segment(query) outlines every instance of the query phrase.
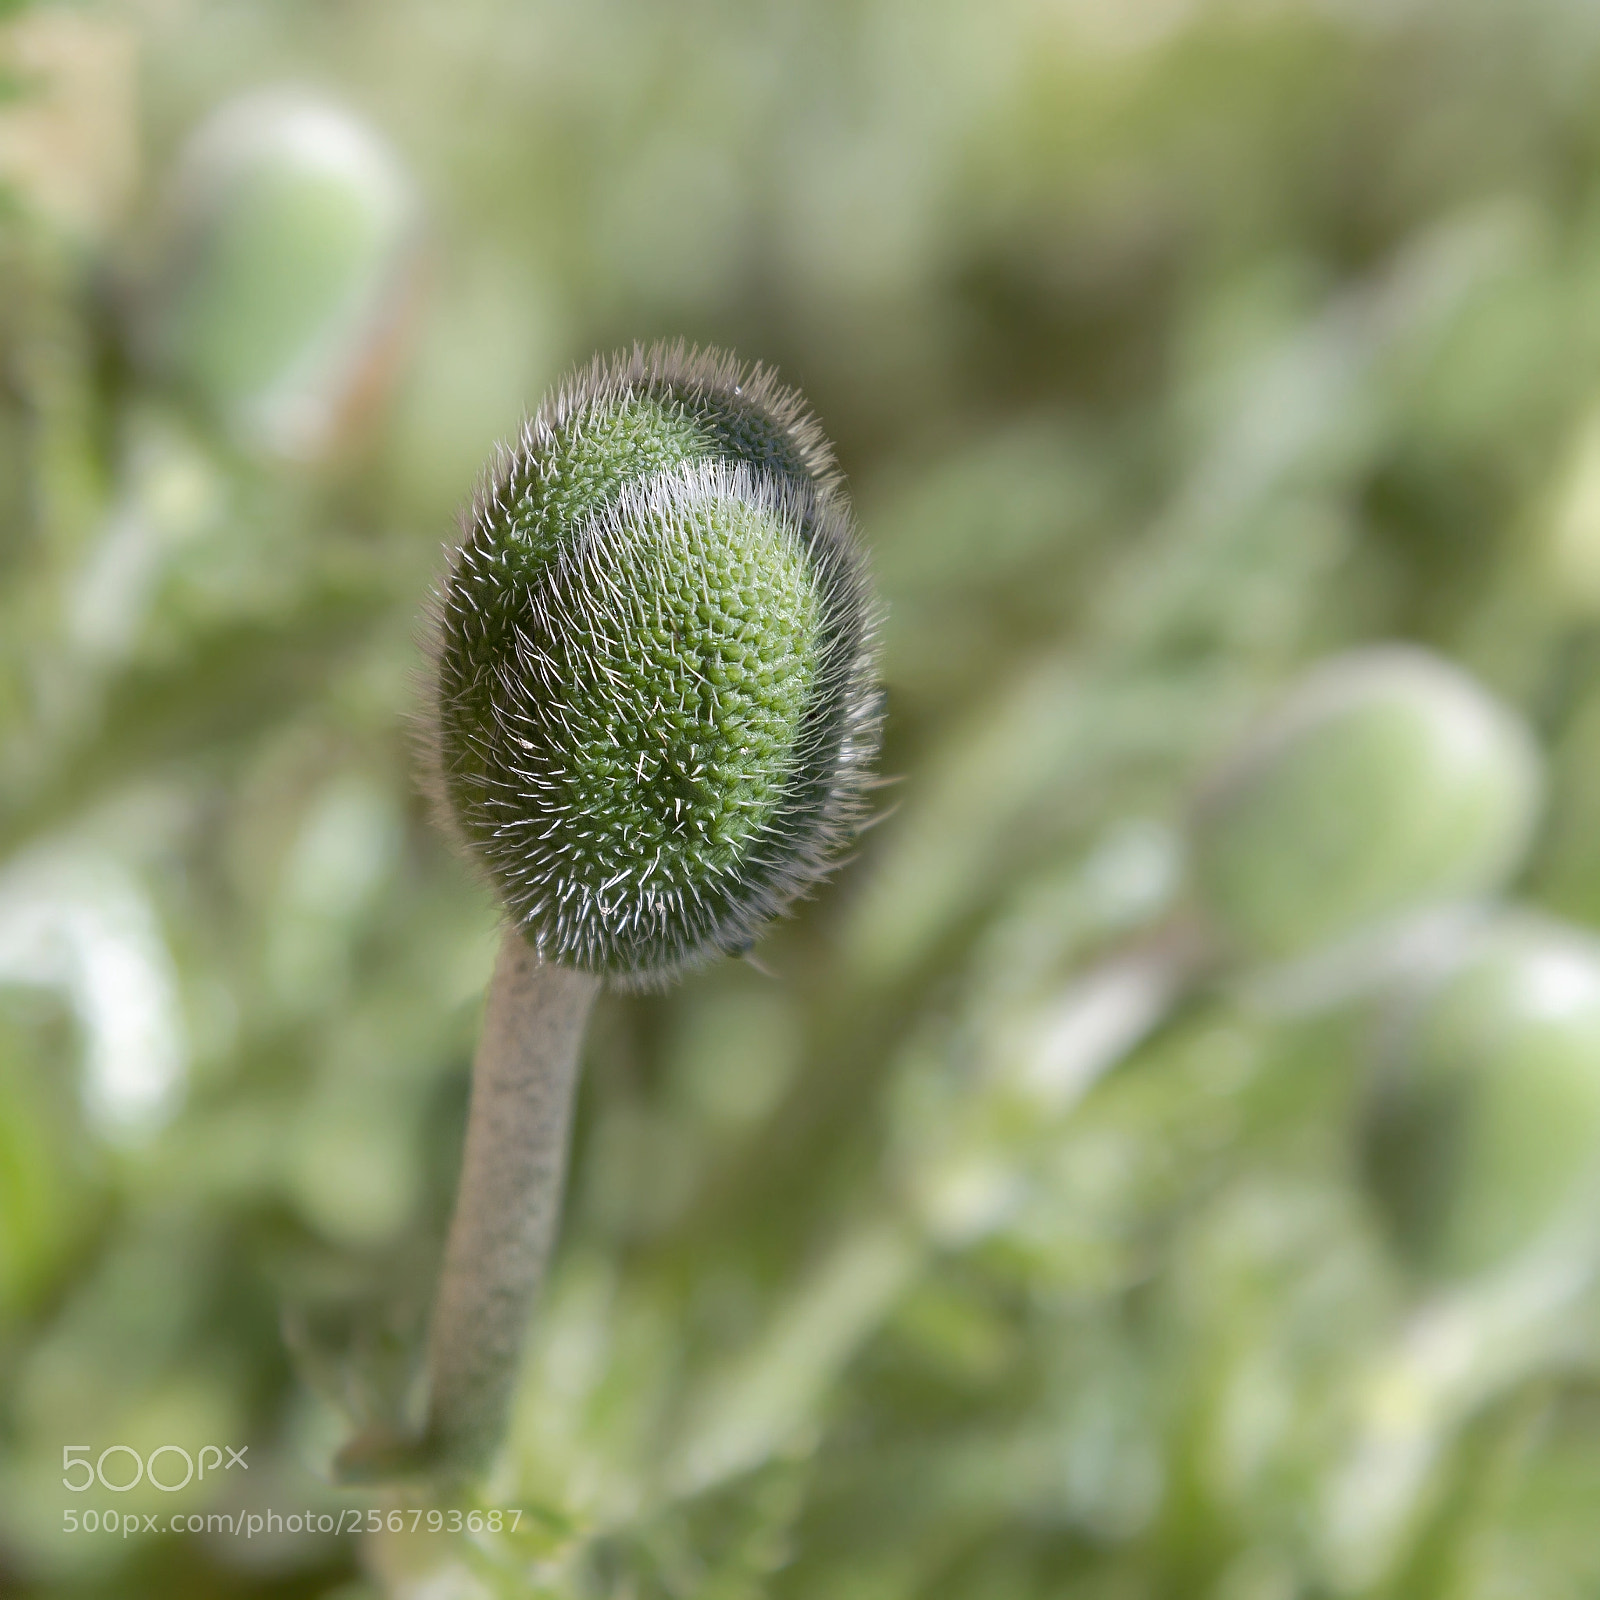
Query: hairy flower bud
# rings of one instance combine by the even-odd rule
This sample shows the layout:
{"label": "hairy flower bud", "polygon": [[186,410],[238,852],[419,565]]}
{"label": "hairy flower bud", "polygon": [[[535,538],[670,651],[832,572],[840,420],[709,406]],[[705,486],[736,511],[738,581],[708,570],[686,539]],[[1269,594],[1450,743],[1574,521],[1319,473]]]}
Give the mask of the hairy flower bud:
{"label": "hairy flower bud", "polygon": [[559,389],[494,463],[469,513],[437,609],[437,685],[429,735],[434,787],[446,824],[490,877],[515,920],[545,958],[631,983],[652,983],[721,950],[745,948],[760,925],[824,872],[836,847],[856,826],[878,719],[872,665],[874,612],[828,447],[796,396],[727,357],[659,347],[594,367]]}

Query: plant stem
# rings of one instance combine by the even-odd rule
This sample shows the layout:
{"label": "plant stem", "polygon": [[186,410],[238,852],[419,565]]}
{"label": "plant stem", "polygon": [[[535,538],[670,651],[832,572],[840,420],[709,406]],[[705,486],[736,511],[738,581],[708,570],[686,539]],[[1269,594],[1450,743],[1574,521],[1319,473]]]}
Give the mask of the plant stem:
{"label": "plant stem", "polygon": [[1204,929],[1189,916],[1174,915],[1133,942],[1095,962],[1026,1014],[1019,1030],[1025,1043],[1018,1049],[1013,1074],[1030,1094],[1055,1116],[1065,1114],[1163,1022],[1199,976],[1217,964],[1218,956]]}
{"label": "plant stem", "polygon": [[486,1467],[502,1439],[532,1305],[543,1276],[559,1217],[581,1039],[600,980],[586,973],[544,962],[515,928],[505,934],[492,980],[474,1069],[460,1185],[440,1275],[428,1347],[429,1411],[421,1451],[437,1467],[467,1475]]}

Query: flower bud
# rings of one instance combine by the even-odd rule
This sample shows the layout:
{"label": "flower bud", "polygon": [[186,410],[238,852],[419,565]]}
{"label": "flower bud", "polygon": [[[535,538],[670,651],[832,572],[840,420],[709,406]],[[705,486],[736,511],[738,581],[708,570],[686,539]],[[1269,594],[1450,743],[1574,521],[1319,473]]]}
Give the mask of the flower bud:
{"label": "flower bud", "polygon": [[1361,1134],[1364,1171],[1390,1235],[1408,1263],[1429,1277],[1461,1277],[1501,1265],[1563,1224],[1582,1227],[1600,1193],[1600,944],[1560,924],[1524,915],[1486,926],[1440,970],[1421,978],[1398,1003],[1382,1068]]}
{"label": "flower bud", "polygon": [[872,671],[873,609],[826,444],[796,398],[726,358],[676,349],[656,349],[593,368],[553,396],[495,463],[466,521],[437,612],[437,688],[430,739],[436,791],[447,827],[488,874],[515,919],[546,959],[634,982],[655,982],[720,950],[746,947],[758,926],[818,877],[857,821],[878,718]]}
{"label": "flower bud", "polygon": [[344,110],[292,92],[257,93],[227,104],[201,126],[180,155],[171,184],[159,259],[134,342],[145,363],[189,392],[240,445],[271,454],[304,458],[322,453],[391,367],[413,287],[419,210],[411,183],[390,151],[368,127]]}
{"label": "flower bud", "polygon": [[1388,647],[1352,652],[1313,671],[1246,739],[1204,792],[1193,816],[1195,877],[1208,915],[1233,955],[1255,965],[1292,960],[1389,928],[1416,914],[1475,899],[1501,888],[1520,863],[1537,813],[1542,784],[1538,752],[1522,722],[1455,667],[1416,648]]}

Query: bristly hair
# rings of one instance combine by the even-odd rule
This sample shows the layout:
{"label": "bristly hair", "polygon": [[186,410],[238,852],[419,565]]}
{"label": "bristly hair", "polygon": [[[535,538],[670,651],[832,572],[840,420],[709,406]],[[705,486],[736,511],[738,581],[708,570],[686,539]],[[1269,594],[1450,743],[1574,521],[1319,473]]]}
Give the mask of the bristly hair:
{"label": "bristly hair", "polygon": [[[607,358],[597,354],[586,367],[573,368],[548,394],[533,417],[525,421],[515,447],[506,453],[507,464],[514,470],[518,458],[537,458],[564,425],[601,405],[625,397],[647,396],[668,402],[710,398],[747,408],[786,440],[794,453],[794,463],[821,497],[842,489],[842,479],[831,444],[800,392],[780,382],[775,372],[759,362],[745,363],[729,351],[689,345],[681,340],[634,346]],[[499,476],[492,464],[475,500],[471,516],[476,520],[485,496]]]}
{"label": "bristly hair", "polygon": [[[831,448],[802,399],[765,369],[677,343],[596,361],[560,384],[510,446],[498,448],[462,521],[462,536],[431,612],[429,701],[422,733],[426,785],[443,828],[501,895],[509,914],[547,958],[599,972],[625,987],[653,987],[723,951],[746,949],[760,927],[820,879],[861,823],[881,713],[874,672],[877,614]],[[705,583],[717,560],[700,523],[735,505],[772,526],[775,557],[799,563],[813,594],[816,630],[804,704],[781,773],[737,772],[727,804],[761,814],[739,838],[736,861],[672,837],[696,874],[674,883],[635,862],[595,882],[596,863],[629,829],[606,836],[607,810],[658,802],[644,829],[673,827],[664,810],[672,783],[687,784],[703,808],[724,804],[661,754],[659,792],[650,788],[645,769],[669,743],[663,705],[641,709],[641,655],[662,639],[661,584]],[[617,746],[616,726],[650,722],[636,777],[596,790],[588,812],[575,814],[565,740],[580,736]],[[563,700],[563,673],[586,679],[581,712]],[[681,748],[695,751],[682,704],[670,720]],[[643,427],[618,425],[624,407],[654,405]],[[748,795],[769,780],[772,794],[764,810]],[[775,693],[765,672],[750,704]],[[725,731],[716,720],[696,726],[705,738]],[[653,600],[627,585],[644,575]]]}

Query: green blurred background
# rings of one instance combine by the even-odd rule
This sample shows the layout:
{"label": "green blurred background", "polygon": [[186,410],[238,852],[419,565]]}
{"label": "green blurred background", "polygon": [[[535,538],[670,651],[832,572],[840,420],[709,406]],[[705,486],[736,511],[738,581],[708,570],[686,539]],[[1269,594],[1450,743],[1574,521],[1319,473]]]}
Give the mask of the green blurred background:
{"label": "green blurred background", "polygon": [[[1438,1117],[1362,1156],[1399,990],[1448,944],[1388,945],[1311,980],[1188,958],[1190,800],[1231,745],[1309,665],[1372,640],[1410,640],[1451,659],[1526,720],[1547,767],[1548,799],[1526,857],[1491,876],[1594,978],[1600,851],[1600,11],[1577,0],[691,0],[134,0],[0,8],[0,1452],[0,1592],[17,1596],[949,1600],[1589,1596],[1600,1592],[1600,1249],[1581,1220],[1480,1272],[1429,1273],[1384,1227],[1384,1197],[1417,1176]],[[329,1453],[405,1386],[448,1211],[496,910],[433,832],[412,781],[419,613],[481,461],[568,366],[639,339],[729,345],[804,389],[837,445],[886,603],[887,813],[839,876],[757,949],[658,997],[605,997],[587,1051],[565,1229],[504,1462],[477,1498],[501,1530],[428,1532],[430,1501],[329,1487]],[[1591,1177],[1600,1138],[1566,1102],[1524,1102],[1511,1074],[1509,1132],[1450,1221],[1454,1262],[1509,1216],[1497,1188],[1558,1145]],[[174,1491],[64,1487],[63,1449],[247,1447],[249,1464]],[[145,1533],[144,1514],[332,1513],[399,1510],[401,1534]],[[1446,1063],[1499,1036],[1469,971],[1466,1010],[1427,1036]],[[140,1515],[133,1534],[65,1531],[89,1510]],[[1593,1009],[1565,1059],[1600,1074]]]}

